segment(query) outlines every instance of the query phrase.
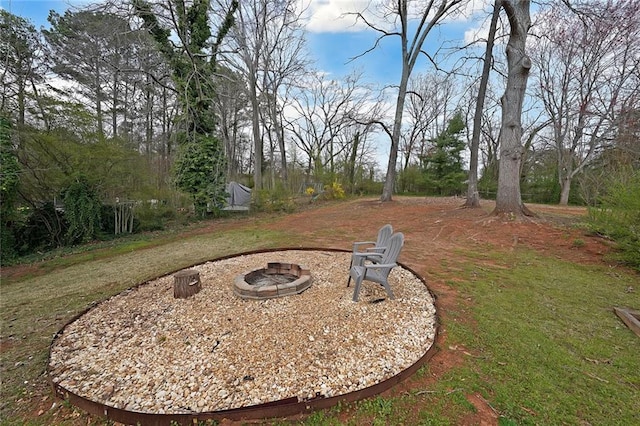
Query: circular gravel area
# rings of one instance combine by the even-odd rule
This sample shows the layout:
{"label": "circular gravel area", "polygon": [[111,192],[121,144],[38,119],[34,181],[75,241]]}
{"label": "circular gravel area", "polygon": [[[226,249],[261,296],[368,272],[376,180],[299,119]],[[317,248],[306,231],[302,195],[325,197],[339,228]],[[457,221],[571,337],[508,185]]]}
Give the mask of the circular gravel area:
{"label": "circular gravel area", "polygon": [[[411,272],[401,267],[395,268],[388,279],[397,299],[389,301],[382,286],[364,281],[359,302],[352,302],[353,284],[347,288],[350,252],[287,250],[245,255],[193,266],[200,274],[203,290],[188,299],[173,299],[173,275],[165,276],[119,294],[99,304],[67,326],[51,345],[49,372],[54,383],[79,396],[110,406],[130,411],[164,414],[210,412],[249,406],[295,397],[298,401],[340,395],[366,388],[396,375],[419,360],[433,344],[436,327],[435,302],[422,281]],[[284,262],[302,264],[311,270],[312,286],[301,294],[266,300],[246,300],[234,295],[233,284],[235,276],[264,266],[269,262]]]}

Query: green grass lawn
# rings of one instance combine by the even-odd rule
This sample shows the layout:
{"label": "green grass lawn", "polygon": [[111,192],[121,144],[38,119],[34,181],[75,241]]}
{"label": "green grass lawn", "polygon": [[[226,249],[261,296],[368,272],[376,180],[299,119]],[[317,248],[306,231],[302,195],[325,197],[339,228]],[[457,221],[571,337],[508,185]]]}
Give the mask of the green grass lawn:
{"label": "green grass lawn", "polygon": [[[366,424],[442,425],[456,424],[475,409],[465,395],[480,394],[498,415],[503,425],[640,425],[640,338],[631,332],[613,312],[614,305],[640,308],[640,280],[636,273],[603,265],[579,265],[553,257],[546,257],[525,248],[507,252],[484,246],[481,251],[463,247],[438,274],[467,301],[450,312],[441,326],[447,330],[447,346],[464,348],[464,363],[443,375],[431,388],[417,388],[392,398],[378,397],[316,413],[298,422],[311,425]],[[61,422],[52,409],[35,416],[33,402],[40,402],[47,410],[53,402],[44,375],[50,343],[54,334],[71,318],[94,303],[135,284],[207,260],[234,253],[262,248],[292,246],[301,243],[295,235],[260,229],[254,223],[236,230],[215,232],[184,238],[167,238],[161,243],[137,247],[124,245],[102,250],[99,255],[76,254],[46,273],[2,281],[0,299],[3,349],[1,363],[2,378],[0,424],[105,424],[109,422],[78,413]],[[416,374],[429,374],[428,364]]]}
{"label": "green grass lawn", "polygon": [[464,294],[468,294],[473,300],[472,313],[476,326],[449,327],[453,338],[478,357],[470,358],[466,385],[480,392],[502,416],[506,424],[618,424],[623,425],[640,424],[640,338],[631,332],[613,312],[613,306],[640,306],[640,290],[637,276],[617,272],[603,266],[578,265],[523,250],[501,260],[504,268],[481,270],[470,268],[470,278],[458,286]]}

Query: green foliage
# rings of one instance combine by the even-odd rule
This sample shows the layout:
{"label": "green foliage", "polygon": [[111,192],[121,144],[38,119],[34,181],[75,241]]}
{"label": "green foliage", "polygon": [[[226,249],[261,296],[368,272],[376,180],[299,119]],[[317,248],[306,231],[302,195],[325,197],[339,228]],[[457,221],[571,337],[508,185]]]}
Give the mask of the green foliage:
{"label": "green foliage", "polygon": [[50,202],[46,202],[41,204],[34,208],[30,209],[21,209],[17,211],[23,216],[19,218],[15,227],[16,243],[15,248],[19,256],[24,256],[36,252],[50,251],[65,244],[65,237],[68,227],[68,223],[65,218],[63,213],[55,208],[54,204]]}
{"label": "green foliage", "polygon": [[21,127],[25,121],[25,112],[29,105],[29,92],[27,88],[31,82],[38,81],[42,78],[41,70],[37,69],[42,59],[40,48],[40,42],[38,33],[33,24],[29,23],[26,19],[12,14],[0,8],[0,56],[2,63],[0,79],[2,89],[2,110]]}
{"label": "green foliage", "polygon": [[290,193],[282,187],[278,187],[270,191],[266,189],[252,191],[252,202],[251,206],[253,210],[265,212],[292,212],[296,210],[296,205]]}
{"label": "green foliage", "polygon": [[16,257],[14,233],[15,209],[15,204],[18,193],[20,170],[20,166],[18,162],[17,155],[11,143],[11,124],[7,118],[0,114],[0,248],[1,252],[0,261],[3,264]]}
{"label": "green foliage", "polygon": [[20,145],[19,156],[23,166],[23,173],[21,177],[21,192],[28,204],[35,205],[50,200],[62,191],[77,174],[91,177],[94,182],[100,182],[102,192],[107,199],[123,198],[128,199],[138,193],[143,192],[151,185],[148,178],[149,172],[147,164],[139,153],[120,139],[99,139],[91,138],[82,140],[69,131],[62,129],[46,133],[27,128],[19,133]]}
{"label": "green foliage", "polygon": [[86,9],[74,11],[67,10],[63,16],[51,10],[48,17],[50,28],[41,30],[50,51],[49,58],[54,72],[62,78],[73,80],[76,84],[65,87],[59,97],[68,98],[75,91],[84,101],[85,107],[89,109],[94,117],[93,128],[100,137],[104,137],[108,109],[116,110],[122,108],[132,109],[131,105],[123,106],[116,98],[121,97],[110,93],[106,83],[118,79],[114,91],[124,82],[118,74],[123,67],[130,68],[124,64],[125,58],[134,56],[133,46],[141,47],[140,34],[131,29],[127,20],[115,14]]}
{"label": "green foliage", "polygon": [[67,242],[71,244],[88,242],[96,238],[101,227],[101,199],[95,186],[90,182],[86,176],[80,174],[76,176],[69,186],[63,192],[63,198],[65,213],[65,217],[69,223],[69,227],[66,233]]}
{"label": "green foliage", "polygon": [[13,148],[11,140],[11,124],[8,119],[0,114],[0,163],[2,167],[0,170],[0,193],[4,204],[15,200],[19,179],[20,168],[15,150]]}
{"label": "green foliage", "polygon": [[384,183],[376,181],[372,179],[368,179],[361,181],[357,187],[355,192],[362,194],[373,194],[378,195],[382,192]]}
{"label": "green foliage", "polygon": [[425,182],[424,181],[423,172],[419,166],[415,165],[410,165],[399,172],[398,179],[399,193],[411,193],[413,194],[426,192]]}
{"label": "green foliage", "polygon": [[180,146],[178,156],[174,164],[174,183],[181,190],[191,195],[194,202],[197,216],[205,217],[209,205],[218,210],[224,203],[226,194],[225,185],[225,167],[224,148],[217,138],[197,135],[194,141],[184,143]]}
{"label": "green foliage", "polygon": [[595,231],[608,236],[615,240],[619,250],[615,257],[640,271],[640,170],[636,170],[621,178],[609,184],[607,195],[602,196],[600,207],[589,207],[589,218],[591,226]]}
{"label": "green foliage", "polygon": [[478,188],[482,198],[489,199],[495,199],[497,193],[498,181],[498,161],[492,162],[483,168],[482,174],[478,182]]}
{"label": "green foliage", "polygon": [[378,421],[383,422],[381,424],[386,424],[385,419],[391,415],[392,415],[394,405],[392,400],[378,396],[371,399],[366,399],[359,402],[358,407],[361,412],[374,416]]}
{"label": "green foliage", "polygon": [[[186,130],[179,154],[174,166],[174,183],[179,188],[192,196],[198,216],[205,217],[209,205],[216,212],[224,201],[225,168],[224,151],[222,144],[212,135],[216,128],[215,123],[216,112],[213,103],[216,93],[214,85],[217,47],[234,24],[233,16],[238,6],[238,1],[232,1],[213,44],[213,54],[209,55],[205,50],[211,46],[212,33],[209,21],[209,10],[210,2],[206,0],[195,0],[188,5],[181,1],[172,1],[176,13],[175,28],[164,28],[153,11],[153,4],[143,0],[134,0],[133,5],[136,13],[157,44],[161,52],[171,67],[173,80],[178,94],[182,115],[181,119]],[[170,38],[173,30],[179,33],[183,45],[179,46]]]}
{"label": "green foliage", "polygon": [[455,195],[463,192],[464,188],[464,182],[467,176],[464,170],[461,153],[465,148],[465,143],[460,139],[460,135],[463,131],[465,127],[461,113],[458,112],[449,122],[446,130],[433,141],[434,145],[432,149],[421,158],[424,180],[429,193],[436,195]]}
{"label": "green foliage", "polygon": [[153,205],[149,203],[143,203],[135,207],[134,232],[155,231],[164,229],[166,222],[175,218],[176,214],[175,210],[169,206],[165,205]]}
{"label": "green foliage", "polygon": [[[557,204],[561,196],[561,186],[559,182],[557,160],[557,155],[556,151],[552,149],[538,151],[528,151],[523,165],[523,170],[520,183],[523,202],[551,204]],[[575,184],[571,186],[569,200],[569,204],[583,204],[578,194],[578,188]]]}
{"label": "green foliage", "polygon": [[543,203],[557,203],[560,199],[561,188],[558,179],[556,152],[552,148],[538,153],[532,151],[528,151],[522,166],[523,170],[520,183],[523,202]]}

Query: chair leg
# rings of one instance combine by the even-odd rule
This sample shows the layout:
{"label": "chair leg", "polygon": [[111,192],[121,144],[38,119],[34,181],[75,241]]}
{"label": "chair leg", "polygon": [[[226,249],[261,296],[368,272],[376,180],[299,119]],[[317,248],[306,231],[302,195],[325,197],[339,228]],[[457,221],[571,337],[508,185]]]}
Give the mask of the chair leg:
{"label": "chair leg", "polygon": [[[351,275],[350,274],[348,280],[347,285],[347,289],[350,285],[351,279]],[[353,257],[352,257],[349,268],[350,271],[353,265]]]}
{"label": "chair leg", "polygon": [[363,276],[357,276],[354,280],[355,283],[354,288],[353,300],[354,302],[358,302],[361,285],[363,280]]}
{"label": "chair leg", "polygon": [[386,280],[382,283],[382,284],[386,291],[390,299],[395,299],[394,293],[393,292],[390,286]]}

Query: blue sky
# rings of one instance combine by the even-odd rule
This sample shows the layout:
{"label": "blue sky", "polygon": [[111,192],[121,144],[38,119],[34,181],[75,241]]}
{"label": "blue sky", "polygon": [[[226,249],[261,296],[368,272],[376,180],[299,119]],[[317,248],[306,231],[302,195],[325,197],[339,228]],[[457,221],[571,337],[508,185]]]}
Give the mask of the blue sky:
{"label": "blue sky", "polygon": [[55,10],[61,13],[68,8],[73,2],[62,1],[58,0],[0,0],[0,6],[13,14],[28,19],[38,28],[42,25],[48,26],[47,17],[49,13],[49,10]]}
{"label": "blue sky", "polygon": [[[353,70],[363,71],[366,82],[383,85],[396,85],[399,80],[400,71],[399,40],[396,36],[388,38],[375,50],[349,63],[350,59],[361,54],[374,45],[378,34],[360,25],[353,25],[353,17],[345,16],[345,12],[363,9],[372,2],[361,0],[310,0],[307,11],[309,16],[308,32],[308,45],[319,69],[336,77],[344,76]],[[70,7],[78,7],[89,2],[80,0],[0,0],[0,7],[14,14],[28,19],[37,27],[48,26],[47,17],[51,9],[61,14]],[[461,45],[464,41],[465,34],[473,25],[470,21],[458,20],[433,31],[427,39],[426,48],[432,51],[444,41]],[[427,71],[429,65],[423,59],[416,68],[415,72]],[[477,8],[482,1],[472,2],[470,7]]]}

